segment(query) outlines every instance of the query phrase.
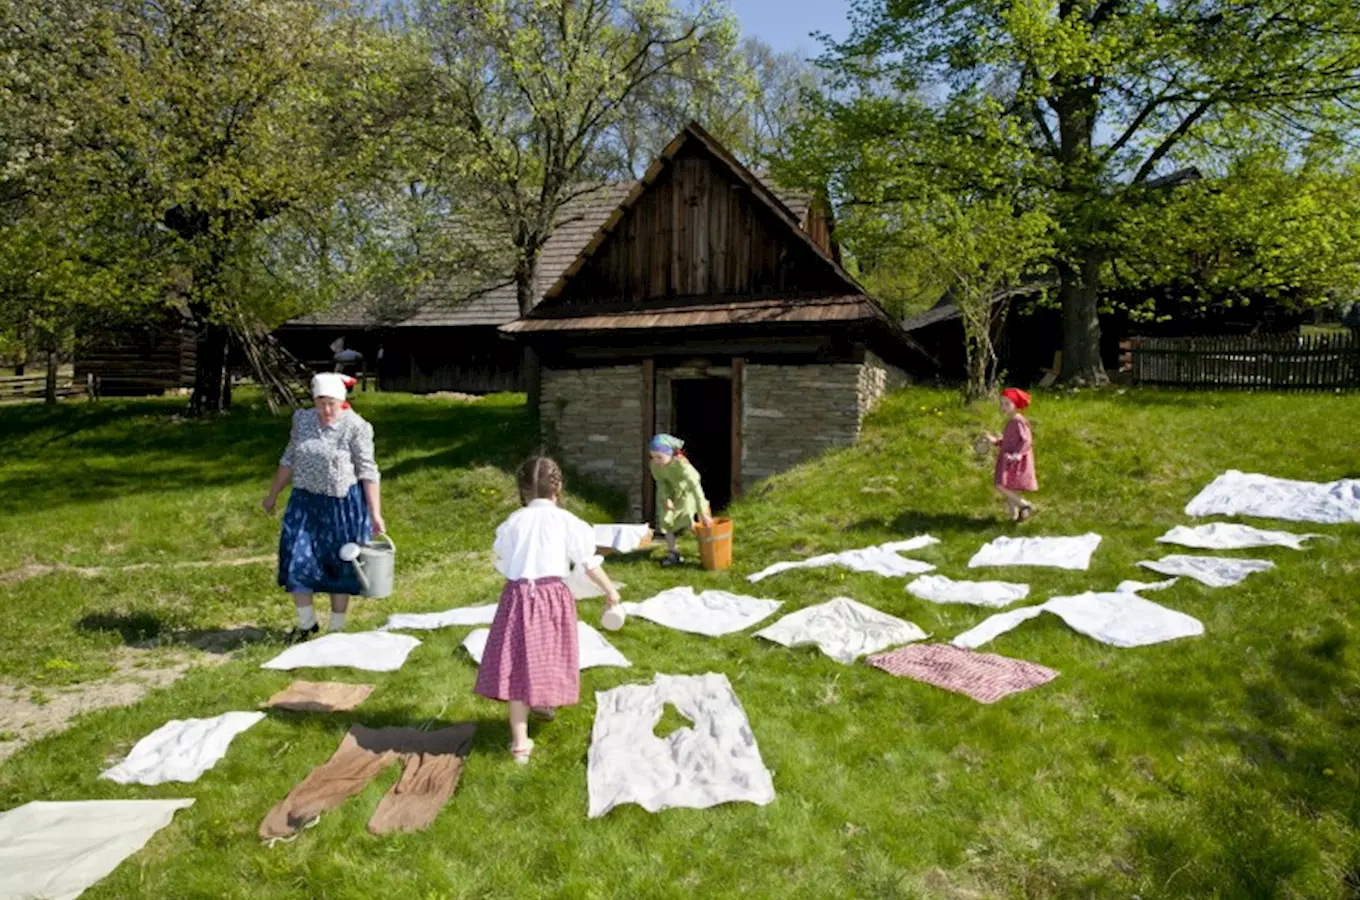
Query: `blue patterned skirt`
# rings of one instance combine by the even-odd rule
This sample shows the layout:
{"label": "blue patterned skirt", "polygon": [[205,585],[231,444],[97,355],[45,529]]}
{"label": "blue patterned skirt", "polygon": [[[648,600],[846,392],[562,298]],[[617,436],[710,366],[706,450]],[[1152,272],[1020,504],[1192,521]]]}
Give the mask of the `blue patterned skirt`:
{"label": "blue patterned skirt", "polygon": [[333,497],[294,488],[291,493],[283,520],[278,559],[278,584],[290,593],[358,594],[361,586],[352,564],[341,561],[338,552],[344,544],[352,542],[361,544],[371,539],[371,522],[361,484],[356,483],[344,497]]}

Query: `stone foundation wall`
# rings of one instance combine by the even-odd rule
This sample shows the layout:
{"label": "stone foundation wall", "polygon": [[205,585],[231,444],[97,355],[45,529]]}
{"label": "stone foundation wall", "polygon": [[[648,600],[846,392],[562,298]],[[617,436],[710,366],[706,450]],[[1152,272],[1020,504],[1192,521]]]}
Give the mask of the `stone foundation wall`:
{"label": "stone foundation wall", "polygon": [[859,435],[861,415],[861,364],[822,364],[818,365],[747,365],[745,369],[743,405],[742,489],[748,489],[761,479],[785,470],[830,448],[852,445]]}
{"label": "stone foundation wall", "polygon": [[864,363],[860,367],[858,391],[860,420],[876,407],[878,403],[886,394],[905,386],[910,382],[909,377],[901,370],[885,362],[870,351],[866,351]]}
{"label": "stone foundation wall", "polygon": [[645,441],[641,397],[641,366],[618,366],[592,369],[542,371],[541,416],[544,441],[563,465],[598,484],[626,493],[632,521],[641,521],[642,453]]}

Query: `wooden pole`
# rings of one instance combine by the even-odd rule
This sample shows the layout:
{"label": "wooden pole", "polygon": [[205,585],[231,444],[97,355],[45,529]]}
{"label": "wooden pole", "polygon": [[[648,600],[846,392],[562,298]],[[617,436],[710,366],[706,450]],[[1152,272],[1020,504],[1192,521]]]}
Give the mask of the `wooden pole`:
{"label": "wooden pole", "polygon": [[741,495],[742,487],[741,469],[742,464],[743,414],[744,380],[745,361],[743,357],[733,357],[731,363],[732,376],[731,381],[732,392],[731,411],[731,496],[734,501]]}
{"label": "wooden pole", "polygon": [[656,432],[655,375],[655,359],[650,357],[643,360],[641,381],[642,437],[641,447],[642,463],[642,491],[641,504],[644,523],[653,523],[655,512],[655,492],[653,479],[650,472],[650,444],[652,435]]}

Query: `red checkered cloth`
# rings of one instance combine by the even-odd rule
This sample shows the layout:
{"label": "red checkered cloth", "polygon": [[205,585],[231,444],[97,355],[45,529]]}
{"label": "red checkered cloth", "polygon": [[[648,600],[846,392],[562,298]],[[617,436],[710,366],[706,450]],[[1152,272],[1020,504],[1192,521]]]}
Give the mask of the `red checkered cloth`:
{"label": "red checkered cloth", "polygon": [[1045,684],[1058,676],[1058,672],[1030,662],[960,648],[945,644],[905,646],[897,650],[869,657],[868,663],[894,675],[910,678],[968,696],[982,703],[991,703],[1015,693]]}
{"label": "red checkered cloth", "polygon": [[536,707],[564,707],[579,702],[579,653],[576,603],[566,584],[558,577],[535,580],[508,582],[503,591],[488,637],[474,689],[481,696],[500,701],[517,700]]}

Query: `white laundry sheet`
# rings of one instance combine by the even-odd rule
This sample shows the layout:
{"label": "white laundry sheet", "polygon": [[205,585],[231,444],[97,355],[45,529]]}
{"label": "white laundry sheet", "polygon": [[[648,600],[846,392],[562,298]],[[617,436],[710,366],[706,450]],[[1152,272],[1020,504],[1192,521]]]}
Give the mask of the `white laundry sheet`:
{"label": "white laundry sheet", "polygon": [[[650,812],[677,807],[703,809],[729,802],[747,802],[766,806],[776,798],[771,774],[764,764],[744,710],[725,675],[712,673],[686,676],[656,675],[651,684],[626,685],[596,694],[597,709],[588,758],[589,818],[598,818],[620,804],[635,803]],[[677,729],[663,738],[654,734],[667,702],[693,723],[693,727]]]}
{"label": "white laundry sheet", "polygon": [[815,645],[825,654],[840,663],[851,664],[860,656],[923,639],[929,636],[913,623],[892,616],[846,597],[837,597],[825,603],[799,610],[784,617],[753,635],[789,647]]}
{"label": "white laundry sheet", "polygon": [[[631,662],[627,659],[595,629],[586,623],[578,621],[579,669],[607,666],[612,667],[631,667]],[[466,650],[476,663],[480,665],[489,635],[490,629],[478,629],[467,636],[461,645]]]}
{"label": "white laundry sheet", "polygon": [[1186,515],[1198,517],[1217,516],[1243,516],[1325,524],[1360,523],[1360,480],[1344,479],[1329,483],[1295,481],[1230,469],[1205,487],[1185,508]]}
{"label": "white laundry sheet", "polygon": [[969,568],[1013,566],[1050,567],[1084,571],[1089,568],[1090,560],[1102,539],[1099,534],[1089,533],[1082,536],[1013,538],[1002,536],[981,547],[969,562]]}
{"label": "white laundry sheet", "polygon": [[643,602],[628,602],[620,604],[626,615],[645,619],[667,627],[712,637],[721,636],[745,630],[771,615],[783,604],[778,601],[752,597],[719,590],[707,590],[697,595],[692,587],[682,586],[664,591]]}
{"label": "white laundry sheet", "polygon": [[[601,597],[605,596],[605,591],[589,578],[585,570],[573,565],[565,583],[576,601]],[[620,582],[614,582],[615,590],[622,591],[627,585]]]}
{"label": "white laundry sheet", "polygon": [[637,550],[651,534],[649,525],[621,524],[593,525],[596,547],[607,548],[620,553],[629,553]]}
{"label": "white laundry sheet", "polygon": [[1164,575],[1189,577],[1211,587],[1225,587],[1238,584],[1252,574],[1269,570],[1275,567],[1273,562],[1265,560],[1181,555],[1170,555],[1154,561],[1147,560],[1139,561],[1139,565]]}
{"label": "white laundry sheet", "polygon": [[434,630],[448,627],[490,625],[499,604],[493,603],[483,605],[454,608],[442,612],[428,613],[400,613],[390,615],[387,622],[382,627],[381,631],[398,630]]}
{"label": "white laundry sheet", "polygon": [[286,670],[299,668],[348,667],[369,671],[386,672],[400,669],[411,651],[421,644],[420,640],[409,636],[380,631],[327,634],[313,640],[295,645],[262,665],[263,669]]}
{"label": "white laundry sheet", "polygon": [[1260,529],[1246,525],[1231,523],[1213,523],[1194,527],[1176,526],[1157,539],[1160,543],[1174,544],[1199,549],[1230,550],[1277,546],[1287,547],[1296,550],[1303,550],[1305,541],[1318,535]]}
{"label": "white laundry sheet", "polygon": [[999,613],[953,639],[953,645],[973,650],[1044,612],[1050,612],[1062,618],[1069,627],[1100,642],[1123,648],[1142,646],[1203,634],[1203,625],[1195,618],[1159,605],[1135,594],[1124,592],[1102,593],[1089,592],[1080,595],[1055,597],[1044,603]]}
{"label": "white laundry sheet", "polygon": [[906,590],[918,598],[940,604],[964,604],[994,608],[1001,608],[1028,597],[1030,585],[995,581],[955,581],[943,575],[924,575],[907,584]]}
{"label": "white laundry sheet", "polygon": [[1146,591],[1159,591],[1167,589],[1173,586],[1178,582],[1179,578],[1172,578],[1157,582],[1142,582],[1135,580],[1124,580],[1115,588],[1116,592],[1127,593],[1138,593]]}
{"label": "white laundry sheet", "polygon": [[123,761],[102,773],[99,777],[122,784],[157,785],[168,782],[194,782],[223,758],[235,737],[264,718],[264,712],[228,712],[213,718],[180,720],[172,720],[141,739]]}
{"label": "white laundry sheet", "polygon": [[776,574],[798,568],[814,568],[838,565],[847,567],[858,572],[874,573],[887,577],[901,577],[935,571],[935,566],[918,560],[903,558],[897,554],[908,552],[939,543],[938,539],[928,535],[921,535],[911,539],[853,550],[818,555],[804,560],[779,562],[747,577],[749,582],[755,583]]}
{"label": "white laundry sheet", "polygon": [[0,813],[0,898],[7,900],[72,900],[115,870],[127,858],[138,851],[160,830],[170,824],[176,811],[193,805],[194,799],[144,800],[34,802]]}

